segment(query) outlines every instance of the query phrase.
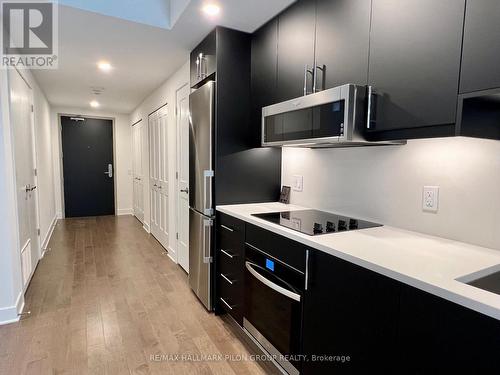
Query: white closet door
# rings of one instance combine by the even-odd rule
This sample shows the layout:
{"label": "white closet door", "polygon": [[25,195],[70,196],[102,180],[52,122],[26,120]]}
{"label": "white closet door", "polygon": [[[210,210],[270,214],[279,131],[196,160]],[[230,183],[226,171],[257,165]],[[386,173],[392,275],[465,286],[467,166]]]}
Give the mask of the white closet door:
{"label": "white closet door", "polygon": [[22,265],[22,275],[23,285],[25,288],[38,261],[40,254],[38,227],[37,198],[35,169],[34,134],[32,107],[32,90],[16,70],[9,70],[8,76],[10,88],[10,98],[11,120],[13,132],[17,195],[19,228],[20,250]]}
{"label": "white closet door", "polygon": [[143,132],[144,126],[142,122],[139,122],[132,127],[133,172],[133,206],[134,214],[142,223],[144,220],[144,203],[143,174],[142,152],[143,148]]}
{"label": "white closet door", "polygon": [[167,133],[168,129],[167,124],[167,107],[165,106],[149,116],[150,152],[150,188],[151,210],[151,232],[160,243],[167,249],[169,240],[168,221],[169,214],[168,193],[168,162]]}

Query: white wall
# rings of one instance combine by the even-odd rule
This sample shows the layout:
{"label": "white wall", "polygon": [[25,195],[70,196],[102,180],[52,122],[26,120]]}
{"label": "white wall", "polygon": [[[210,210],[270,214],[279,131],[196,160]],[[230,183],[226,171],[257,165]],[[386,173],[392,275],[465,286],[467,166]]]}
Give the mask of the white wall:
{"label": "white wall", "polygon": [[[459,137],[455,138],[427,139],[409,141],[406,146],[318,150],[283,148],[283,185],[291,185],[293,175],[304,175],[304,192],[291,191],[291,203],[330,210],[344,214],[372,220],[389,225],[488,247],[500,250],[500,141],[485,140]],[[439,213],[422,212],[422,189],[424,185],[440,185]]]}
{"label": "white wall", "polygon": [[[167,117],[168,125],[168,156],[169,178],[169,205],[170,209],[169,218],[169,253],[176,261],[176,240],[175,233],[177,232],[176,223],[176,202],[175,198],[177,183],[175,177],[175,173],[177,169],[176,162],[176,120],[175,111],[177,90],[185,85],[189,84],[189,59],[185,64],[157,89],[142,102],[131,114],[130,119],[129,126],[142,119],[146,127],[146,135],[147,133],[148,115],[163,105],[168,104],[168,113]],[[145,227],[149,229],[150,219],[149,178],[146,178],[144,182],[144,217]],[[149,176],[149,159],[148,136],[144,138],[143,152],[144,170],[145,176]]]}
{"label": "white wall", "polygon": [[121,114],[83,108],[54,107],[51,112],[52,134],[54,141],[53,145],[54,177],[56,204],[56,208],[58,217],[63,217],[62,159],[61,158],[61,141],[60,122],[59,115],[77,115],[95,117],[109,118],[114,120],[114,154],[115,160],[114,173],[115,171],[116,210],[117,214],[131,214],[133,205],[132,188],[132,145],[129,115],[125,114]]}

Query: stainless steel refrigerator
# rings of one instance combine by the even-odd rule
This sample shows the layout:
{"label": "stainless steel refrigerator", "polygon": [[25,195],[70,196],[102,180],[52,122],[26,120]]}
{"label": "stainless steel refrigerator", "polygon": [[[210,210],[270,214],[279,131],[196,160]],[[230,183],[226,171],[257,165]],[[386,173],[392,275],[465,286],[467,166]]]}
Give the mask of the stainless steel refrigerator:
{"label": "stainless steel refrigerator", "polygon": [[190,94],[189,99],[190,122],[189,145],[189,174],[190,178],[189,201],[190,208],[189,215],[189,282],[192,289],[208,310],[212,310],[213,305],[212,298],[212,271],[214,227],[214,199],[213,194],[214,172],[214,121],[215,81],[210,81]]}

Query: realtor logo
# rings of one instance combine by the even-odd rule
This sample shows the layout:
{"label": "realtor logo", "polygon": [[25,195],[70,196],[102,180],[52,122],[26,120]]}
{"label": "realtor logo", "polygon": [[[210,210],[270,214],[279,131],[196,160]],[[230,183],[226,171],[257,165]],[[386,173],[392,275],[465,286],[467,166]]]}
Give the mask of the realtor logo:
{"label": "realtor logo", "polygon": [[1,58],[2,67],[10,67],[36,69],[53,69],[57,67],[57,2],[45,0],[32,0],[28,2],[9,0],[11,1],[1,0],[2,17]]}

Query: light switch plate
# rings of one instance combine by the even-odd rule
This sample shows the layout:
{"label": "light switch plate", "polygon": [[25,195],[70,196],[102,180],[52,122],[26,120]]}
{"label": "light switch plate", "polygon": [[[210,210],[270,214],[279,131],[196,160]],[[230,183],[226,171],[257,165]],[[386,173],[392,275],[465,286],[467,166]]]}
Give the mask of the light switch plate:
{"label": "light switch plate", "polygon": [[299,192],[303,191],[303,176],[299,175],[293,175],[292,178],[292,189]]}
{"label": "light switch plate", "polygon": [[438,211],[439,203],[439,187],[437,186],[424,186],[423,189],[422,208],[424,211],[431,212],[436,212]]}

